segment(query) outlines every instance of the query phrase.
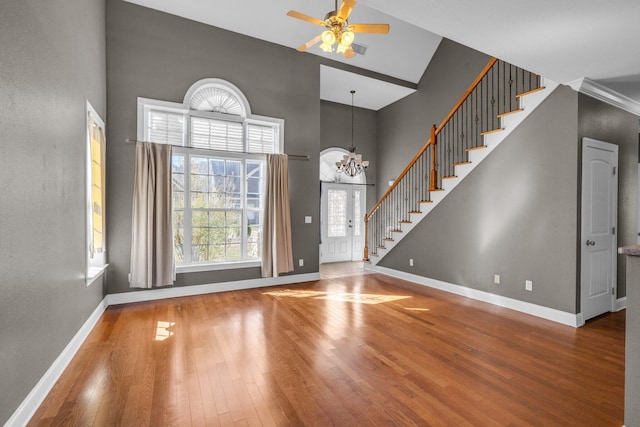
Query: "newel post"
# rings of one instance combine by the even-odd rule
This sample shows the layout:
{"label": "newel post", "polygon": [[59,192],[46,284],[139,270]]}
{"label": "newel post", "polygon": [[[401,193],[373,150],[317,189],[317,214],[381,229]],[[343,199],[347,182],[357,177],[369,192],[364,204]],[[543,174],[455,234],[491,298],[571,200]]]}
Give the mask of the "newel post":
{"label": "newel post", "polygon": [[429,191],[434,191],[438,188],[436,186],[437,184],[437,179],[436,156],[436,146],[437,144],[436,127],[435,123],[431,129],[431,144],[432,150],[431,163],[431,167],[429,183]]}
{"label": "newel post", "polygon": [[365,231],[364,240],[364,255],[363,259],[365,262],[369,261],[369,257],[368,238],[368,218],[366,214],[364,217],[364,227]]}

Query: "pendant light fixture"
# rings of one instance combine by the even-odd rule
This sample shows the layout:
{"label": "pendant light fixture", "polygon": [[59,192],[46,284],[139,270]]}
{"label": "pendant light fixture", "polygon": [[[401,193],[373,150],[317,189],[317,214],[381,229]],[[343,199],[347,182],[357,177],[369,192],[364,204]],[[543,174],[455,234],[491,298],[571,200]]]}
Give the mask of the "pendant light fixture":
{"label": "pendant light fixture", "polygon": [[351,90],[352,103],[351,108],[351,145],[348,149],[349,153],[344,155],[343,160],[336,162],[337,172],[353,177],[363,172],[369,166],[369,161],[365,160],[362,160],[362,154],[357,154],[354,144],[354,98],[355,90]]}

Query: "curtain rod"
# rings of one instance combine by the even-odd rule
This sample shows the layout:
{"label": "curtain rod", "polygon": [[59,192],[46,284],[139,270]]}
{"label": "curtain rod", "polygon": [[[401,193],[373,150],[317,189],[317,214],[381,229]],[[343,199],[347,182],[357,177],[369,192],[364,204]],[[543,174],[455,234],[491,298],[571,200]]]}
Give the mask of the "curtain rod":
{"label": "curtain rod", "polygon": [[[172,144],[162,144],[163,145],[170,145],[173,147],[188,149],[193,149],[213,151],[223,153],[225,152],[205,148],[201,148],[185,146]],[[289,154],[285,153],[289,158],[303,160],[310,160],[310,155]],[[146,141],[141,141],[134,139],[129,138],[125,138],[125,142],[127,143],[146,142],[156,144],[160,144],[162,143],[158,143]],[[253,153],[233,151],[229,153],[246,154],[262,154],[260,153]]]}

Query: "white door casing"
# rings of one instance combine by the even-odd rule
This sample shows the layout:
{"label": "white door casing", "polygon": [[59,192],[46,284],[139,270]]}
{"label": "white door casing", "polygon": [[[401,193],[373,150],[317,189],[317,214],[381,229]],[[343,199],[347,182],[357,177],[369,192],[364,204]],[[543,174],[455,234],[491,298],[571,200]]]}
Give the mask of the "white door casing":
{"label": "white door casing", "polygon": [[[363,259],[364,237],[364,216],[366,212],[366,173],[361,173],[353,177],[337,172],[336,165],[348,151],[339,147],[331,147],[322,151],[320,156],[321,206],[320,224],[321,234],[320,257],[320,263],[344,261],[359,261]],[[333,210],[331,229],[329,226],[329,191],[331,191],[332,204],[341,199],[344,203],[344,211],[347,215],[342,215],[340,210]],[[340,235],[343,229],[346,230],[344,236]],[[342,200],[340,196],[346,196]],[[344,219],[344,224],[340,223]]]}
{"label": "white door casing", "polygon": [[321,234],[320,263],[362,260],[364,236],[364,220],[363,222],[366,190],[355,185],[331,183],[322,183],[321,210]]}
{"label": "white door casing", "polygon": [[613,311],[615,307],[617,267],[617,209],[618,187],[617,169],[618,165],[618,146],[589,138],[583,138],[582,171],[581,236],[580,244],[581,252],[581,312],[585,321],[606,312]]}

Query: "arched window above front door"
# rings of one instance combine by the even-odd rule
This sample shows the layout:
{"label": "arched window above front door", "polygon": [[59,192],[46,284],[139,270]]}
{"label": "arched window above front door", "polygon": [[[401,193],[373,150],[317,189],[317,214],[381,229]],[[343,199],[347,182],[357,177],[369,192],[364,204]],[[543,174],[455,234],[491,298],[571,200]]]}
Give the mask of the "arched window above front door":
{"label": "arched window above front door", "polygon": [[338,148],[329,148],[321,152],[320,159],[320,181],[324,182],[328,182],[352,184],[366,184],[366,177],[365,173],[361,173],[353,177],[337,172],[336,162],[341,161],[344,155],[349,153],[346,149]]}

